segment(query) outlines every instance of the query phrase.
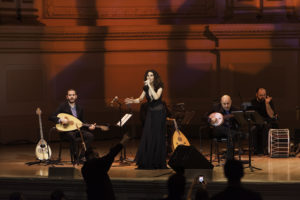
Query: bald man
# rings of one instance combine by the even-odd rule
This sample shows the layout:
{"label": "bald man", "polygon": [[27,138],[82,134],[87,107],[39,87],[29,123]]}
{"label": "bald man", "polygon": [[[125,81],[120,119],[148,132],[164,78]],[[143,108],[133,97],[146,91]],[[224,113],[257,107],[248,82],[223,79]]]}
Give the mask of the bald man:
{"label": "bald man", "polygon": [[256,125],[256,127],[254,131],[253,132],[253,136],[254,154],[267,154],[267,146],[268,130],[271,128],[278,128],[277,117],[272,99],[272,97],[268,96],[265,88],[258,88],[256,91],[256,96],[255,98],[251,100],[252,108],[256,111],[261,115],[265,122],[265,124],[260,125]]}
{"label": "bald man", "polygon": [[[227,142],[227,154],[226,159],[231,160],[229,159],[233,159],[234,155],[234,148],[233,141],[238,134],[238,124],[231,112],[233,111],[237,111],[238,110],[236,107],[232,106],[232,100],[230,96],[226,94],[221,97],[220,102],[220,103],[213,108],[208,114],[208,116],[212,113],[220,113],[222,114],[224,118],[224,123],[219,126],[214,127],[212,133],[212,137],[215,138],[219,139],[223,138],[227,138],[229,142]],[[217,120],[214,118],[210,118],[207,120],[211,123],[213,123]]]}

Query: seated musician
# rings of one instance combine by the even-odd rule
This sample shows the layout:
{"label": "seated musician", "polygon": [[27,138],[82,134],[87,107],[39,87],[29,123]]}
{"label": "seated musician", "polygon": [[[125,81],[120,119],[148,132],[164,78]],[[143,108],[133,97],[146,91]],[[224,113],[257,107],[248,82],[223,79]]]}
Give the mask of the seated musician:
{"label": "seated musician", "polygon": [[256,125],[255,127],[255,131],[253,131],[253,136],[254,154],[267,154],[268,132],[270,128],[278,128],[277,117],[272,99],[272,97],[268,96],[267,96],[265,88],[258,88],[256,91],[256,98],[255,98],[251,100],[252,108],[254,110],[258,112],[262,117],[265,122],[265,124],[261,125]]}
{"label": "seated musician", "polygon": [[[65,125],[69,124],[69,120],[66,118],[60,118],[56,116],[61,113],[66,113],[72,115],[77,118],[81,121],[83,121],[83,109],[76,103],[77,97],[76,91],[73,89],[69,89],[67,92],[66,98],[66,102],[61,103],[54,113],[49,117],[49,121],[50,120],[57,124],[60,123],[64,125]],[[69,141],[70,141],[70,149],[73,156],[74,154],[74,159],[77,160],[76,155],[78,155],[79,150],[76,144],[76,142],[80,141],[81,140],[79,131],[77,130],[73,130],[75,131],[64,132],[60,135],[64,138]],[[81,130],[86,146],[86,148],[90,148],[91,143],[94,139],[94,135],[90,132],[86,130]],[[96,124],[93,124],[88,127],[89,130],[94,130]],[[83,158],[84,156],[84,152],[81,152],[79,159]]]}
{"label": "seated musician", "polygon": [[[238,128],[238,124],[231,113],[233,111],[237,111],[238,109],[233,106],[232,105],[232,100],[230,96],[228,95],[222,95],[221,99],[219,104],[215,105],[211,112],[209,112],[208,121],[212,126],[214,126],[212,133],[214,138],[220,139],[221,138],[226,138],[228,139],[227,146],[227,153],[226,160],[233,159],[234,155],[234,143],[233,145],[234,139],[238,134],[237,130]],[[220,119],[218,115],[220,113],[223,119],[223,123],[219,123]]]}

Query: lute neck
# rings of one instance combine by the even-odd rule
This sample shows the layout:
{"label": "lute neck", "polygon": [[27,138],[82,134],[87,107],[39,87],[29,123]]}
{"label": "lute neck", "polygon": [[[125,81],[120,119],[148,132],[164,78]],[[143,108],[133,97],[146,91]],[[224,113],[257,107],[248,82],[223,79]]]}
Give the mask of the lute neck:
{"label": "lute neck", "polygon": [[[93,124],[83,123],[82,126],[88,127],[92,125]],[[96,128],[101,128],[101,126],[99,125],[95,125]]]}
{"label": "lute neck", "polygon": [[40,135],[41,139],[45,139],[43,138],[43,134],[42,125],[41,114],[38,114],[39,118],[39,123],[40,131]]}

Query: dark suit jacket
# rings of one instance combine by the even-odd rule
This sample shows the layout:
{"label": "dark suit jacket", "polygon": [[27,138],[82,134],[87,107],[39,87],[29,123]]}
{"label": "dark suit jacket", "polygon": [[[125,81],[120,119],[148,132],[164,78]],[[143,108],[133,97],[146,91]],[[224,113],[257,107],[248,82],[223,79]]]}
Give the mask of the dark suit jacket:
{"label": "dark suit jacket", "polygon": [[[56,116],[60,113],[66,113],[72,115],[71,109],[69,103],[67,102],[63,102],[65,103],[60,104],[58,108],[56,110],[49,118],[49,120],[50,120],[57,124],[58,122],[59,124],[59,118]],[[83,110],[78,104],[74,104],[76,105],[77,117],[80,121],[84,122],[83,117]]]}

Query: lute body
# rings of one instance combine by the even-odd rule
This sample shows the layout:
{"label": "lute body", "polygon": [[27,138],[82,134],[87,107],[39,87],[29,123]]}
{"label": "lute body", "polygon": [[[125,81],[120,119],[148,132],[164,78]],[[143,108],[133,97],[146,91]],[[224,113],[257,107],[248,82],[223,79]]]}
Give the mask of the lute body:
{"label": "lute body", "polygon": [[[82,127],[85,126],[87,127],[91,125],[91,124],[82,123],[81,121],[72,115],[64,113],[61,113],[56,116],[59,118],[64,118],[68,120],[70,122],[67,124],[60,124],[62,123],[56,124],[56,129],[59,131],[63,132],[67,132],[77,130]],[[107,131],[109,128],[106,126],[101,125],[97,125],[94,127],[102,129],[103,131]]]}
{"label": "lute body", "polygon": [[171,118],[167,118],[168,120],[172,120],[174,122],[175,130],[172,137],[172,150],[174,151],[177,147],[177,146],[181,145],[190,146],[190,144],[188,140],[185,136],[179,129],[177,124],[176,119]]}
{"label": "lute body", "polygon": [[36,114],[39,116],[39,120],[40,134],[40,139],[37,145],[35,150],[35,154],[37,158],[37,159],[42,160],[46,160],[50,159],[52,154],[50,146],[49,146],[44,138],[43,133],[41,117],[41,112],[40,108],[37,108]]}

